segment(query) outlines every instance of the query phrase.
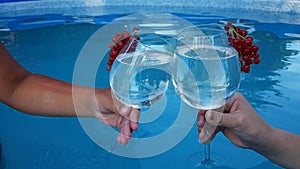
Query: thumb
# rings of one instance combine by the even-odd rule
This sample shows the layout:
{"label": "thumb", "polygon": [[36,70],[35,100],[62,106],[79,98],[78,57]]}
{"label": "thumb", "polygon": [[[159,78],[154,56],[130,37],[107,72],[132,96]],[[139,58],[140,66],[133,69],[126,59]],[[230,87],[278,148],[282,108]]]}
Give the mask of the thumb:
{"label": "thumb", "polygon": [[120,102],[113,93],[111,93],[113,102],[114,103],[114,107],[118,113],[122,115],[124,117],[128,117],[131,110],[131,107],[125,105]]}
{"label": "thumb", "polygon": [[228,113],[224,113],[212,110],[210,110],[206,112],[205,117],[206,121],[211,124],[216,126],[220,126],[225,127],[232,128],[237,126],[237,121],[232,114]]}

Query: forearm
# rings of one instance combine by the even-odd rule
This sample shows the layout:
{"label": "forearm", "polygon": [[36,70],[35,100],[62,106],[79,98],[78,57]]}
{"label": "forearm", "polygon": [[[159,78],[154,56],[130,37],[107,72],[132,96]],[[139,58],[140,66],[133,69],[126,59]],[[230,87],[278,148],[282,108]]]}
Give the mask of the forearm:
{"label": "forearm", "polygon": [[273,131],[269,133],[268,134],[264,140],[262,145],[259,146],[254,148],[253,149],[279,165],[283,166],[287,168],[300,168],[300,136],[281,130],[280,129],[272,128]]}
{"label": "forearm", "polygon": [[[0,101],[4,102],[10,106],[18,110],[32,115],[53,116],[77,116],[75,109],[80,111],[80,116],[93,116],[93,112],[91,108],[91,95],[94,91],[94,89],[76,85],[51,78],[42,75],[32,74],[16,62],[6,49],[3,44],[0,43],[0,77],[1,81],[0,88]],[[76,108],[75,108],[71,90],[76,86],[76,104]]]}
{"label": "forearm", "polygon": [[[6,101],[7,104],[16,109],[23,112],[34,115],[49,116],[77,116],[73,102],[72,93],[72,84],[41,75],[34,74],[30,74],[20,82],[11,95]],[[85,102],[88,96],[92,89],[84,87],[77,86],[77,88],[82,94],[82,101]],[[81,116],[92,116],[92,114],[81,114]]]}

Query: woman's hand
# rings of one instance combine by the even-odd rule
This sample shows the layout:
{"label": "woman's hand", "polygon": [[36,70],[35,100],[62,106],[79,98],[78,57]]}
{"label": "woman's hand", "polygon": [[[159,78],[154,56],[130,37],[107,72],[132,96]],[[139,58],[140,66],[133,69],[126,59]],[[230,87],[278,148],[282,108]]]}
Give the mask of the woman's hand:
{"label": "woman's hand", "polygon": [[265,122],[248,102],[240,93],[236,93],[233,97],[224,107],[224,111],[220,112],[211,110],[206,112],[202,110],[199,111],[198,115],[199,137],[201,141],[205,141],[205,133],[202,129],[205,122],[209,123],[211,125],[217,126],[217,130],[212,135],[210,139],[212,139],[218,131],[222,131],[225,136],[234,144],[240,147],[245,148],[251,149],[261,154],[272,161],[286,168],[300,168],[300,163],[299,159],[300,155],[300,136],[271,126]]}
{"label": "woman's hand", "polygon": [[258,138],[262,138],[271,131],[272,127],[267,124],[259,115],[243,96],[239,93],[236,93],[233,97],[224,107],[223,112],[220,112],[212,110],[207,111],[199,110],[198,117],[199,135],[200,141],[205,141],[206,136],[202,128],[207,121],[211,125],[218,126],[216,130],[212,135],[210,139],[213,139],[216,133],[220,131],[234,144],[240,147],[244,148],[248,148],[258,145]]}

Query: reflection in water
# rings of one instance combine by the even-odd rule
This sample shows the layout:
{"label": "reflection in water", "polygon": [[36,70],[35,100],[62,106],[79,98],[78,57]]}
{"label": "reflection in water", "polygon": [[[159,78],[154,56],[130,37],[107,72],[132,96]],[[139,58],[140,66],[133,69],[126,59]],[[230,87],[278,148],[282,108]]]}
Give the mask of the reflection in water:
{"label": "reflection in water", "polygon": [[[259,164],[255,166],[248,168],[245,169],[280,169],[282,168],[269,161],[265,161],[265,162]],[[213,166],[209,168],[212,169],[234,169],[236,168],[232,168],[227,166]]]}
{"label": "reflection in water", "polygon": [[[65,147],[51,145],[47,146],[39,146],[35,145],[35,151],[31,155],[29,160],[27,160],[28,164],[24,166],[27,169],[108,169],[113,168],[124,169],[129,167],[127,166],[121,166],[125,163],[121,162],[128,159],[118,157],[97,147],[91,147],[91,149],[87,148],[81,149],[76,147],[68,146],[63,146]],[[140,168],[139,165],[138,160],[132,160],[128,163],[130,163],[130,168],[134,168],[136,169]],[[118,161],[117,163],[113,161]]]}
{"label": "reflection in water", "polygon": [[255,108],[265,110],[267,105],[282,107],[281,103],[274,102],[274,99],[269,98],[275,96],[278,97],[285,98],[284,93],[279,89],[282,88],[279,80],[278,80],[281,75],[279,71],[284,70],[292,63],[287,62],[290,57],[298,53],[300,51],[297,51],[286,49],[287,43],[290,43],[291,40],[285,39],[281,39],[271,32],[263,31],[258,31],[251,34],[256,41],[254,43],[258,44],[260,48],[259,52],[261,57],[262,57],[260,65],[253,65],[250,74],[244,74],[245,76],[241,83],[240,92],[244,94]]}
{"label": "reflection in water", "polygon": [[269,161],[265,161],[265,162],[259,164],[255,166],[248,168],[246,169],[280,169],[282,168]]}

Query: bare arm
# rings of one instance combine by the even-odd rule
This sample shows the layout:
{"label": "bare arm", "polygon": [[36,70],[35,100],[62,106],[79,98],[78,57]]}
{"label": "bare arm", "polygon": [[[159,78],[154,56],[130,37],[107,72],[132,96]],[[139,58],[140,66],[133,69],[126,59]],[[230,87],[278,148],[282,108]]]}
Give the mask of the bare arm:
{"label": "bare arm", "polygon": [[[45,76],[37,74],[33,74],[28,71],[18,64],[9,53],[1,43],[0,45],[0,77],[1,81],[0,90],[0,100],[5,103],[14,108],[23,112],[35,115],[52,116],[76,116],[74,109],[72,95],[72,84],[58,80]],[[88,95],[93,89],[85,87],[77,87],[77,89],[80,89],[83,97]],[[92,116],[92,114],[83,114],[83,116]]]}
{"label": "bare arm", "polygon": [[300,136],[286,131],[275,128],[274,129],[273,127],[269,133],[265,133],[265,138],[262,138],[263,144],[251,147],[253,150],[263,155],[272,161],[284,167],[289,168],[300,168]]}
{"label": "bare arm", "polygon": [[[32,74],[17,63],[5,48],[1,42],[0,44],[0,100],[10,106],[22,112],[34,115],[45,116],[70,116],[95,117],[105,124],[118,128],[121,132],[118,137],[118,141],[123,144],[126,144],[131,137],[132,131],[137,130],[138,125],[139,111],[123,105],[119,103],[114,102],[109,88],[97,89],[76,85],[42,75],[36,74]],[[76,87],[76,105],[74,104],[72,88]]]}

